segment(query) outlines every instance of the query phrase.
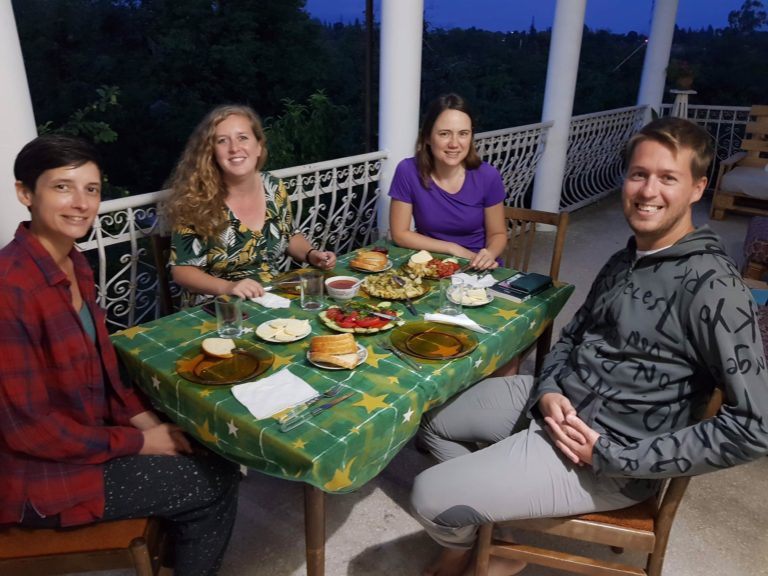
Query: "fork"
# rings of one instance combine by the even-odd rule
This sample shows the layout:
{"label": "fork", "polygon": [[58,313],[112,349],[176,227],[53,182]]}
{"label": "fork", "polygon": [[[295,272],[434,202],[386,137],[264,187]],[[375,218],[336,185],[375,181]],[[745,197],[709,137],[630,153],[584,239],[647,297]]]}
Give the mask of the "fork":
{"label": "fork", "polygon": [[[405,305],[409,312],[414,316],[418,315],[416,310],[411,299],[406,295],[405,296]],[[404,279],[399,276],[395,275],[391,278],[397,285],[403,289],[403,293],[405,294],[405,290],[406,283]]]}
{"label": "fork", "polygon": [[339,383],[331,388],[310,398],[304,402],[294,407],[289,411],[280,419],[280,423],[282,424],[295,419],[301,414],[316,404],[326,399],[335,397],[342,388],[342,384]]}

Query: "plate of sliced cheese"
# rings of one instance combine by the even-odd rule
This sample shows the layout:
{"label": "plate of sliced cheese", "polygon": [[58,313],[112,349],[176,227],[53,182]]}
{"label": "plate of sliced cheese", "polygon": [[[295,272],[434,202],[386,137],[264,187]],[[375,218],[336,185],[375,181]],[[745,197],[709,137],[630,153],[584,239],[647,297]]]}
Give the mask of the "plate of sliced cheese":
{"label": "plate of sliced cheese", "polygon": [[349,333],[344,334],[316,336],[312,338],[307,355],[309,362],[318,367],[331,370],[352,369],[366,360],[368,356],[368,352],[366,348],[356,342],[353,335]]}
{"label": "plate of sliced cheese", "polygon": [[[474,307],[486,305],[494,299],[493,295],[488,292],[486,288],[464,288],[461,295],[461,305],[468,307]],[[459,303],[454,290],[448,292],[448,299],[455,303]]]}
{"label": "plate of sliced cheese", "polygon": [[309,320],[301,320],[293,318],[279,318],[266,321],[259,325],[256,329],[256,334],[264,340],[276,343],[284,343],[297,341],[307,336],[311,331]]}

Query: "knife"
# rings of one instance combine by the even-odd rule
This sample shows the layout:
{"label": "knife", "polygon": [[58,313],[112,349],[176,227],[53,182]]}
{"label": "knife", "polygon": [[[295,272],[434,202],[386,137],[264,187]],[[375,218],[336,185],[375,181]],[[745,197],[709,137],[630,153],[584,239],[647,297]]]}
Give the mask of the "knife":
{"label": "knife", "polygon": [[355,392],[350,392],[348,393],[315,407],[301,412],[281,423],[280,428],[281,432],[287,432],[300,425],[324,411],[351,397]]}

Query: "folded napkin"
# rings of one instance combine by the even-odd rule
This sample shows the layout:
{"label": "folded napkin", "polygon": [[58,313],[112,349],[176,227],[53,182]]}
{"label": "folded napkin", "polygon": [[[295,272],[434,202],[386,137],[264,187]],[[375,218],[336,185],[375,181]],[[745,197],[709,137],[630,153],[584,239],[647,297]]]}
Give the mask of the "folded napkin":
{"label": "folded napkin", "polygon": [[268,308],[289,308],[291,301],[288,299],[266,291],[261,297],[252,298],[250,300]]}
{"label": "folded napkin", "polygon": [[285,368],[261,380],[240,384],[232,387],[232,392],[236,399],[248,408],[249,412],[257,419],[264,419],[317,396],[317,391],[291,372]]}
{"label": "folded napkin", "polygon": [[425,313],[424,318],[427,321],[456,325],[481,333],[487,333],[489,331],[479,325],[464,314],[456,315],[449,315],[437,313]]}
{"label": "folded napkin", "polygon": [[487,274],[479,276],[474,274],[472,275],[464,273],[457,273],[451,277],[463,280],[464,285],[473,288],[487,288],[494,285],[496,282],[492,274]]}

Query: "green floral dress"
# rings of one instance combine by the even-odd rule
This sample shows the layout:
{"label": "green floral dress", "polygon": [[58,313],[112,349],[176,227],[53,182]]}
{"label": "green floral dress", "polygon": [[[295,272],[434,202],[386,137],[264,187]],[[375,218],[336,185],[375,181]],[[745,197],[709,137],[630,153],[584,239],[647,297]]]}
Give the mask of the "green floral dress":
{"label": "green floral dress", "polygon": [[[290,237],[300,232],[294,228],[290,203],[284,183],[263,171],[262,176],[266,197],[266,215],[263,230],[250,230],[228,209],[229,226],[215,239],[206,239],[196,234],[193,228],[179,225],[172,231],[170,265],[184,265],[197,266],[209,274],[229,280],[237,280],[252,277],[261,282],[269,281],[278,271],[279,264],[285,259]],[[182,307],[198,305],[211,297],[182,290]]]}

